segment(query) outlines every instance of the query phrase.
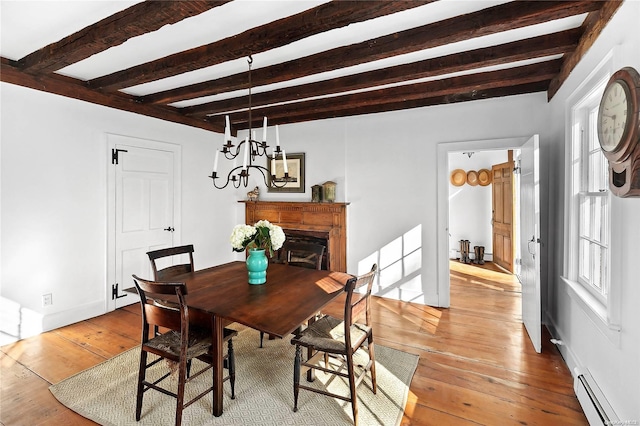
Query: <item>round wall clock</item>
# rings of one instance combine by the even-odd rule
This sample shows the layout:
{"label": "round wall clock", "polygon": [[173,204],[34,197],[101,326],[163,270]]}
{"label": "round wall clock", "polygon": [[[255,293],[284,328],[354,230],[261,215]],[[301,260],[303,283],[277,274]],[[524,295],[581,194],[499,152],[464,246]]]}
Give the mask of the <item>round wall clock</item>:
{"label": "round wall clock", "polygon": [[597,130],[599,142],[605,156],[609,162],[609,185],[613,194],[621,197],[640,196],[640,75],[634,68],[626,67],[613,74],[607,84],[599,106],[597,118]]}
{"label": "round wall clock", "polygon": [[598,137],[601,148],[609,161],[620,162],[626,160],[638,143],[640,135],[640,119],[639,115],[640,95],[640,76],[634,68],[626,67],[613,74],[608,82],[601,100],[597,118]]}

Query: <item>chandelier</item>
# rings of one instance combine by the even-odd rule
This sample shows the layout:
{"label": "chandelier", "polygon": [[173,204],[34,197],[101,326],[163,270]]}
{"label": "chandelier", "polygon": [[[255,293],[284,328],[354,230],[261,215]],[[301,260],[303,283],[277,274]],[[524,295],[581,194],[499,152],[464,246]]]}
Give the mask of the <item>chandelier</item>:
{"label": "chandelier", "polygon": [[[248,136],[235,146],[231,139],[229,115],[225,116],[225,124],[224,143],[222,147],[222,155],[229,160],[242,159],[242,165],[235,166],[229,172],[225,181],[218,173],[218,166],[220,150],[216,150],[213,171],[210,177],[215,188],[220,189],[227,187],[230,183],[236,188],[248,186],[250,171],[260,171],[266,187],[281,188],[290,182],[295,182],[296,178],[289,176],[285,150],[280,148],[278,125],[275,126],[276,134],[276,147],[272,150],[271,163],[271,172],[264,166],[256,164],[256,159],[263,157],[268,158],[267,147],[267,117],[263,117],[263,124],[262,141],[255,140],[255,132],[252,128],[252,99],[251,66],[253,61],[252,56],[248,56],[249,94],[248,123],[249,123]],[[276,178],[276,157],[282,154],[284,176]],[[219,186],[217,179],[223,179]]]}

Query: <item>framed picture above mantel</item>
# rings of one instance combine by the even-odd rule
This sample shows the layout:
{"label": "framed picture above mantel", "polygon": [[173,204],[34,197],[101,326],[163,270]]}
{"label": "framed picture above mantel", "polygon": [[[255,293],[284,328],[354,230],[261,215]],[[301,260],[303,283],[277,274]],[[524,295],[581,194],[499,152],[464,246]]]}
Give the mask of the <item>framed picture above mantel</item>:
{"label": "framed picture above mantel", "polygon": [[[282,154],[276,156],[275,160],[267,159],[267,167],[269,171],[268,181],[268,192],[301,193],[305,192],[305,153],[285,153],[286,157],[286,169]],[[287,182],[283,187],[271,187],[272,176],[275,174],[275,182],[279,184],[284,177],[285,169],[288,173],[291,181]]]}

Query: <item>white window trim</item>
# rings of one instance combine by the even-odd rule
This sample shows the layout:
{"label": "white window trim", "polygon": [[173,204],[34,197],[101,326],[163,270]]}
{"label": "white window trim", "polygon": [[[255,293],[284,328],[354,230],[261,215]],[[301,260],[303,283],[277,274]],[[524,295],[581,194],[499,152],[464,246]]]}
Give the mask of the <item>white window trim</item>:
{"label": "white window trim", "polygon": [[[563,274],[562,281],[566,285],[565,289],[567,293],[582,309],[598,329],[616,346],[620,346],[620,276],[619,272],[621,265],[620,259],[621,249],[619,245],[623,231],[619,225],[620,221],[620,210],[617,197],[611,197],[610,208],[610,217],[611,225],[609,237],[610,275],[609,280],[609,290],[606,302],[595,295],[581,283],[577,282],[577,263],[578,251],[575,242],[578,234],[578,224],[572,221],[574,214],[572,196],[565,197],[564,213],[565,233]],[[565,194],[569,194],[573,194],[572,155],[574,135],[575,106],[588,97],[594,89],[607,80],[614,71],[614,51],[611,51],[573,93],[568,98],[565,105],[565,140],[569,142],[565,144]]]}

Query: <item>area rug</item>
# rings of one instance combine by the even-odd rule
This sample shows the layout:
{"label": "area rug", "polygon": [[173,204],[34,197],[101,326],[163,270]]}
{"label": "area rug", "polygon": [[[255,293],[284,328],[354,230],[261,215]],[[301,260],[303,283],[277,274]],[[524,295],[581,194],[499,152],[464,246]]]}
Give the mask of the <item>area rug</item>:
{"label": "area rug", "polygon": [[[234,340],[236,360],[236,398],[231,400],[229,382],[224,382],[224,413],[219,417],[212,417],[212,398],[209,394],[183,411],[183,425],[245,425],[249,424],[270,425],[329,425],[352,424],[351,404],[344,401],[302,390],[299,397],[298,412],[293,413],[293,365],[295,350],[289,338],[265,341],[265,348],[259,348],[259,333],[250,329],[242,329]],[[135,395],[140,348],[136,347],[98,365],[68,378],[50,387],[50,391],[61,403],[83,416],[103,425],[156,425],[173,424],[175,413],[175,399],[154,391],[145,392],[141,421],[135,421]],[[361,425],[400,425],[407,398],[410,383],[418,363],[418,356],[376,344],[376,367],[378,387],[377,395],[372,393],[369,375],[358,388],[358,420]],[[343,379],[318,372],[314,384],[348,396],[348,387]],[[198,381],[211,381],[211,374],[202,375],[188,385],[186,389],[194,395],[199,391]],[[164,363],[158,363],[157,368],[165,368]]]}

